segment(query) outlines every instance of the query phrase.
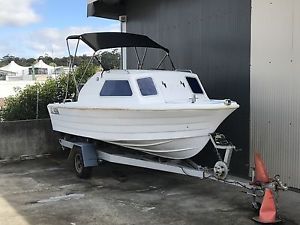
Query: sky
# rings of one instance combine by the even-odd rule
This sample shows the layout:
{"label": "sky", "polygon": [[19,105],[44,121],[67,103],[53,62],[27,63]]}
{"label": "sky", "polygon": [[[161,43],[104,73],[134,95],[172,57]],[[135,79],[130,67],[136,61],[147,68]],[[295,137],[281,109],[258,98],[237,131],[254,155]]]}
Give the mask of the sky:
{"label": "sky", "polygon": [[[87,0],[0,0],[0,57],[7,55],[29,58],[31,57],[35,58],[47,55],[51,57],[57,57],[68,56],[65,39],[68,35],[79,34],[87,32],[115,31],[119,31],[120,27],[118,21],[111,20],[94,17],[87,17]],[[79,50],[79,54],[89,54],[92,52],[81,45]],[[74,42],[71,47],[74,47]]]}

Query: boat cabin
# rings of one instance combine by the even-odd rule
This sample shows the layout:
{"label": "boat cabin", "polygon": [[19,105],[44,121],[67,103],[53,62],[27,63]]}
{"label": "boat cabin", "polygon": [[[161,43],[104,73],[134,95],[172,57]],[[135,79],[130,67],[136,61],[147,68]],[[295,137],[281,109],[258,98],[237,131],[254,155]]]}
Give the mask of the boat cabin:
{"label": "boat cabin", "polygon": [[84,103],[85,102],[98,102],[102,104],[106,104],[116,102],[126,102],[126,104],[133,104],[138,102],[140,104],[163,103],[194,103],[202,101],[209,100],[201,83],[196,75],[190,72],[146,70],[110,70],[103,73],[99,72],[89,79],[87,83],[83,87],[79,94],[78,102]]}
{"label": "boat cabin", "polygon": [[[76,56],[79,41],[83,42],[95,51],[93,57],[100,63],[104,71],[97,73],[87,81],[87,83],[82,87],[81,92],[77,87],[78,102],[87,105],[91,104],[110,105],[116,103],[120,105],[126,106],[130,104],[177,103],[196,103],[209,100],[197,75],[189,71],[185,72],[176,70],[167,48],[157,43],[148,37],[143,35],[128,33],[106,32],[100,33],[87,33],[79,35],[74,35],[67,37],[67,42],[69,53],[70,52],[68,40],[77,40],[77,45],[74,56]],[[133,70],[112,70],[105,67],[97,57],[97,51],[110,48],[118,48],[116,47],[126,48],[130,47],[135,49],[137,60],[137,69]],[[148,48],[161,50],[165,53],[163,57],[159,62],[155,69],[147,70],[143,69],[143,67]],[[161,70],[160,67],[167,58],[173,70]],[[144,48],[144,53],[141,58],[138,53],[137,48]],[[72,58],[70,53],[70,62]]]}

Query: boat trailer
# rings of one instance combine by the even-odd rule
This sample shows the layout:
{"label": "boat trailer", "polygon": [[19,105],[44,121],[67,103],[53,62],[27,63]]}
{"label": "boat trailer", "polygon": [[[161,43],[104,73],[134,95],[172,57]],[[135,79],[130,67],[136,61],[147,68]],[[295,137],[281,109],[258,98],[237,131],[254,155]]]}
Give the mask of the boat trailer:
{"label": "boat trailer", "polygon": [[[121,151],[118,149],[103,148],[98,148],[95,143],[86,138],[76,137],[60,139],[59,142],[63,149],[70,149],[69,159],[73,160],[73,165],[76,175],[81,178],[88,178],[91,176],[92,168],[102,164],[104,162],[108,162],[156,170],[196,177],[203,179],[209,179],[228,184],[244,188],[244,192],[251,197],[251,203],[253,208],[259,211],[259,216],[253,218],[256,222],[263,223],[276,223],[281,221],[277,214],[278,209],[277,205],[278,192],[281,190],[287,190],[287,188],[280,180],[279,174],[270,179],[264,163],[259,153],[255,153],[255,166],[252,170],[252,178],[251,182],[228,175],[230,162],[233,151],[237,150],[235,146],[230,142],[226,138],[223,134],[213,133],[209,137],[217,153],[218,159],[213,168],[202,167],[190,159],[180,160],[172,160],[133,151]],[[221,157],[220,151],[223,151],[224,157]]]}

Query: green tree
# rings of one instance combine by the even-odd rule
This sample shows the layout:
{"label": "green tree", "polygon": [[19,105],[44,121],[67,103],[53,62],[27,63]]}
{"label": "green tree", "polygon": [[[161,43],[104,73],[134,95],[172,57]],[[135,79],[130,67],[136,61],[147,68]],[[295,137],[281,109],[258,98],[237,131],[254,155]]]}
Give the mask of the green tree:
{"label": "green tree", "polygon": [[[32,58],[22,58],[10,55],[7,55],[0,58],[0,67],[2,67],[8,64],[13,60],[18,64],[22,66],[31,66],[35,63],[40,59],[41,59],[47,64],[55,64],[58,66],[68,66],[69,64],[69,57],[63,57],[59,58],[57,57],[53,59],[52,57],[48,56],[40,56],[36,59]],[[106,51],[103,52],[99,55],[98,56],[102,62],[102,64],[106,66],[105,68],[112,69],[118,69],[120,64],[120,55],[118,51],[119,50],[113,50],[112,52]],[[75,65],[80,65],[90,59],[90,57],[85,54],[81,56],[77,56],[75,61]],[[96,61],[92,62],[96,64]]]}
{"label": "green tree", "polygon": [[104,69],[119,69],[120,67],[120,52],[119,54],[118,50],[113,50],[112,52],[106,51],[102,52],[99,57],[102,65],[103,65]]}

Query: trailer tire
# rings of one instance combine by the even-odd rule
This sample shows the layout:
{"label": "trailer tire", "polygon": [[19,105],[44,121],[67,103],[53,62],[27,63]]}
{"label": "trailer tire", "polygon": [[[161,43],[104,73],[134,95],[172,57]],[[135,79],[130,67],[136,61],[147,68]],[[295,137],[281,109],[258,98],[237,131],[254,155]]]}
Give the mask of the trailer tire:
{"label": "trailer tire", "polygon": [[76,174],[79,178],[86,179],[90,178],[91,176],[92,171],[92,167],[84,167],[84,163],[82,153],[80,148],[78,147],[77,146],[74,150],[73,164],[74,170]]}

